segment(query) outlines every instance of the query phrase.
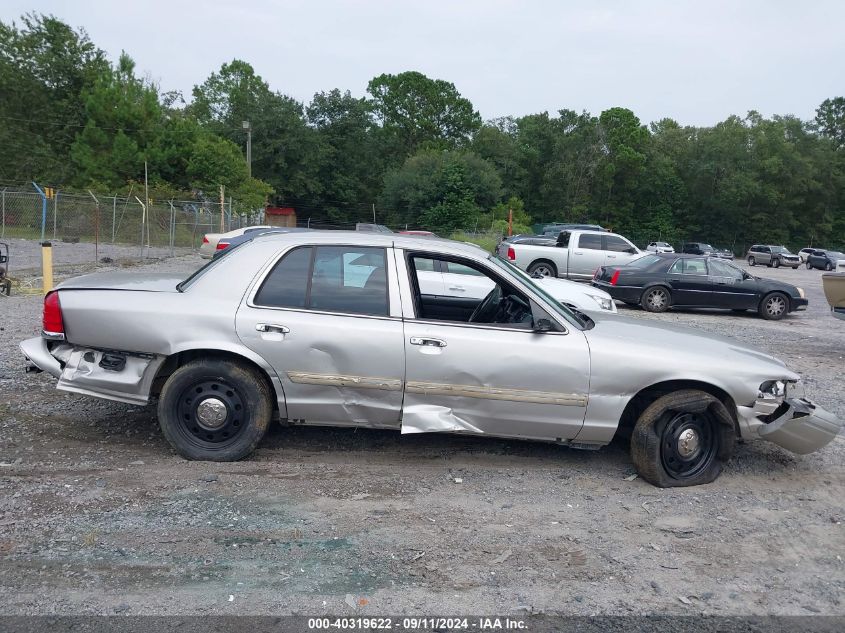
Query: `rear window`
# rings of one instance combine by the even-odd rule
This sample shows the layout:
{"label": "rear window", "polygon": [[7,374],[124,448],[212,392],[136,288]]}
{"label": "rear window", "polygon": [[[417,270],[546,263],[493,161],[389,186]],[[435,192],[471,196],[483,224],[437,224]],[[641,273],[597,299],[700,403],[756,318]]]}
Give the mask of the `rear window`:
{"label": "rear window", "polygon": [[654,255],[648,255],[637,259],[629,263],[628,266],[645,269],[650,268],[659,264],[668,261],[665,258]]}

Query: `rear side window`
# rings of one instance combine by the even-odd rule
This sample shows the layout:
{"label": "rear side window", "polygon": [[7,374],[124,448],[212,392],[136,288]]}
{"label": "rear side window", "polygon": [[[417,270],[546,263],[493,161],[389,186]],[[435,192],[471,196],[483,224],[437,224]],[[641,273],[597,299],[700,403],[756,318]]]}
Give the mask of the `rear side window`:
{"label": "rear side window", "polygon": [[602,250],[602,244],[601,246],[602,237],[601,235],[591,234],[580,234],[578,242],[578,248],[594,250]]}
{"label": "rear side window", "polygon": [[255,304],[260,305],[278,307],[306,308],[306,298],[313,247],[304,247],[295,249],[283,257],[267,277],[255,297]]}
{"label": "rear side window", "polygon": [[446,261],[445,263],[446,267],[446,272],[454,274],[468,275],[475,276],[485,276],[481,272],[469,267],[459,263]]}
{"label": "rear side window", "polygon": [[[608,235],[605,236],[606,244],[605,250],[615,252],[628,252],[633,246],[618,236]],[[658,245],[663,246],[663,243],[658,243]]]}
{"label": "rear side window", "polygon": [[324,311],[381,316],[389,315],[385,249],[381,248],[320,246],[298,248],[285,255],[268,275],[255,297],[256,306],[302,308]]}

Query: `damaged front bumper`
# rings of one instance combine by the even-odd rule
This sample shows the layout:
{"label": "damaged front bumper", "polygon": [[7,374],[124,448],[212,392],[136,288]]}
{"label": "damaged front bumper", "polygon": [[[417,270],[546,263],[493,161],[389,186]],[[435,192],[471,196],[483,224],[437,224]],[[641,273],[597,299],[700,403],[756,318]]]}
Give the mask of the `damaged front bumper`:
{"label": "damaged front bumper", "polygon": [[746,420],[746,429],[742,436],[746,439],[760,438],[774,443],[796,454],[809,454],[822,448],[831,442],[842,430],[843,422],[834,415],[802,397],[781,398],[774,402],[768,398],[760,398],[753,407],[739,407],[741,416]]}
{"label": "damaged front bumper", "polygon": [[139,405],[147,405],[152,384],[164,360],[163,356],[106,351],[74,346],[67,343],[49,342],[39,336],[22,342],[20,348],[27,360],[27,371],[43,371],[59,379],[56,389]]}

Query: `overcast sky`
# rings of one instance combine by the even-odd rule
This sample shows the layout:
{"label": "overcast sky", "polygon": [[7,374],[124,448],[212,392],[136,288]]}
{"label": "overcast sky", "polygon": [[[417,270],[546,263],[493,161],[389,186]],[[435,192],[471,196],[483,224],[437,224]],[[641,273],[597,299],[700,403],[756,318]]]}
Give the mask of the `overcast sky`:
{"label": "overcast sky", "polygon": [[486,119],[566,108],[597,113],[612,106],[630,107],[645,123],[668,116],[684,124],[705,125],[754,109],[766,114],[794,114],[807,120],[826,97],[845,95],[845,2],[838,0],[702,0],[694,3],[681,0],[602,1],[430,0],[144,0],[133,2],[106,0],[3,0],[0,15],[6,22],[29,10],[51,13],[77,27],[84,26],[95,43],[115,59],[123,48],[135,59],[139,73],[147,74],[165,90],[179,89],[189,96],[191,88],[234,57],[248,61],[273,89],[307,102],[315,92],[339,87],[362,97],[369,79],[379,74],[413,70],[453,82]]}

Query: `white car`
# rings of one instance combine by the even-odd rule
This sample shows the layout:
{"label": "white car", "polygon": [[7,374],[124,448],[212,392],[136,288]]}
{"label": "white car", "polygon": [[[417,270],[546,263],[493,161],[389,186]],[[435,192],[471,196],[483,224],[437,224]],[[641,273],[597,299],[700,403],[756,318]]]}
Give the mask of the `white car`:
{"label": "white car", "polygon": [[[458,300],[464,298],[476,303],[487,296],[494,286],[492,280],[481,273],[467,266],[457,263],[427,259],[416,259],[416,270],[420,288],[420,294]],[[617,307],[609,293],[587,285],[552,277],[543,277],[531,279],[558,302],[582,311],[600,311],[604,313],[617,313]]]}
{"label": "white car", "polygon": [[216,252],[218,243],[221,239],[237,237],[246,233],[257,230],[265,230],[273,227],[267,225],[253,226],[240,228],[224,233],[210,233],[204,235],[200,249],[200,256],[206,259],[211,259]]}
{"label": "white car", "polygon": [[674,253],[675,251],[671,244],[660,241],[649,243],[645,250],[649,252],[662,253]]}
{"label": "white car", "polygon": [[801,263],[805,263],[809,255],[813,254],[817,250],[821,250],[813,248],[806,247],[808,248],[803,248],[799,250],[797,254],[799,257]]}

